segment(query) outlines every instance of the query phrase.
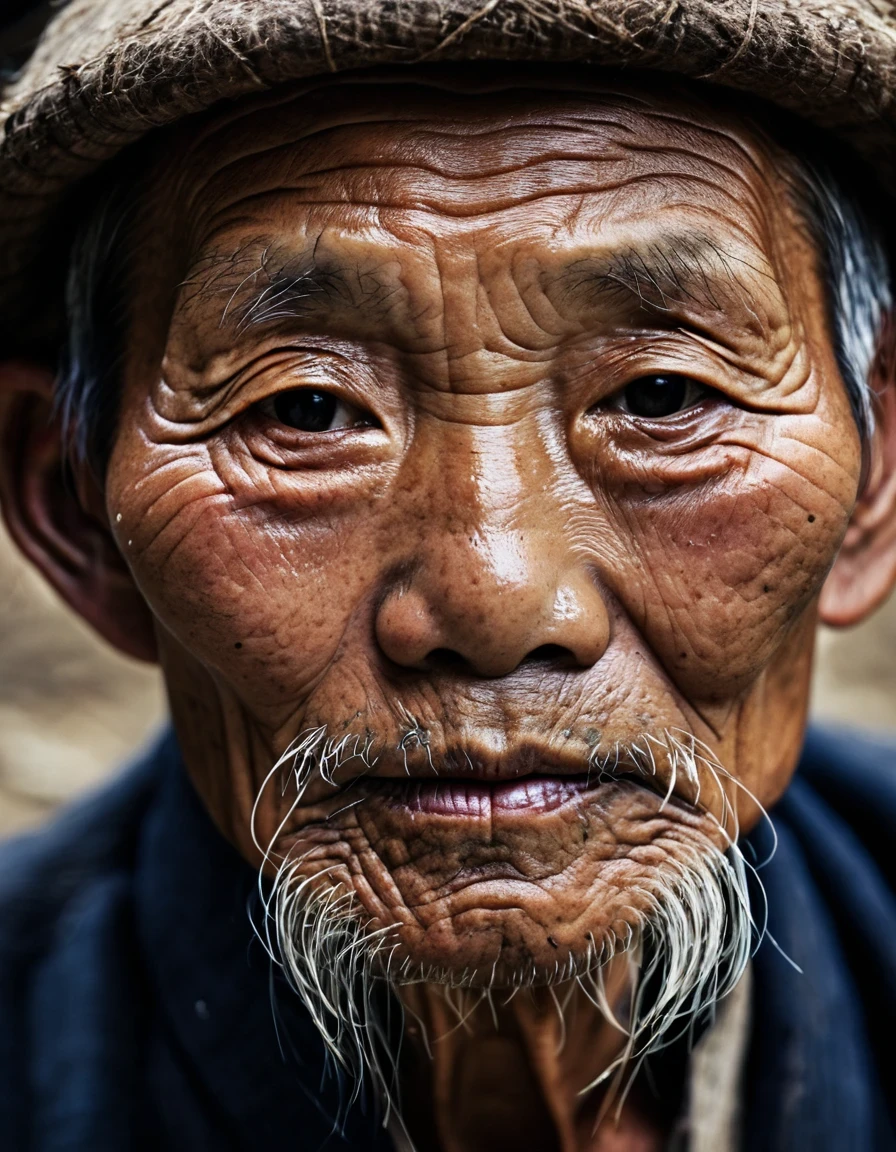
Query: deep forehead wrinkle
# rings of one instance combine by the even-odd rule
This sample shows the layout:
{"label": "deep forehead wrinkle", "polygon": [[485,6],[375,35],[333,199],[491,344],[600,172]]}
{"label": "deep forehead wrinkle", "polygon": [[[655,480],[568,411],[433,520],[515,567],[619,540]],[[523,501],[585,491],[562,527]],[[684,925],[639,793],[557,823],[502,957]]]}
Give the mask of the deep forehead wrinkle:
{"label": "deep forehead wrinkle", "polygon": [[[263,155],[278,175],[285,166],[304,178],[368,168],[411,167],[456,178],[470,177],[471,145],[479,146],[475,159],[481,175],[498,175],[528,165],[551,163],[561,158],[591,163],[622,159],[626,153],[661,151],[694,160],[696,152],[684,142],[676,143],[675,128],[681,128],[677,139],[704,137],[720,144],[720,158],[702,154],[700,161],[710,167],[729,167],[734,156],[759,173],[764,171],[756,156],[729,132],[671,120],[652,113],[642,113],[643,119],[663,121],[668,133],[651,140],[640,139],[634,126],[620,122],[620,117],[594,113],[577,115],[559,110],[550,115],[502,117],[494,115],[480,124],[457,124],[424,118],[408,120],[383,114],[377,119],[349,120],[336,124],[309,126],[305,131],[284,131],[280,140],[246,150],[230,149],[233,158],[218,163],[208,176],[208,182],[227,182],[232,173]],[[387,127],[390,136],[379,142],[375,154],[366,151],[362,131]],[[203,194],[206,185],[201,176],[194,183],[193,197]],[[324,149],[328,161],[323,164],[316,163]],[[300,163],[295,150],[301,145]],[[728,163],[722,158],[727,150]]]}
{"label": "deep forehead wrinkle", "polygon": [[[743,139],[733,125],[715,123],[697,107],[678,111],[675,93],[655,94],[651,102],[626,92],[523,89],[488,93],[480,107],[481,95],[447,93],[423,86],[397,94],[389,84],[360,97],[354,88],[330,90],[327,103],[301,96],[276,106],[276,116],[267,108],[250,108],[241,118],[229,119],[190,148],[190,159],[179,175],[191,173],[184,203],[188,212],[201,205],[203,213],[225,206],[242,168],[264,157],[265,174],[255,190],[261,193],[287,189],[293,180],[308,189],[320,180],[356,180],[378,168],[402,167],[405,183],[436,178],[461,185],[460,196],[469,198],[472,187],[511,171],[554,167],[559,163],[633,165],[639,153],[660,151],[682,159],[682,170],[668,175],[693,180],[698,165],[719,186],[732,177],[760,174],[769,178],[767,139]],[[385,128],[373,154],[368,147],[368,133]],[[335,198],[352,203],[354,196],[346,187]],[[452,124],[451,108],[456,105],[460,113]],[[620,169],[617,179],[635,175]],[[582,191],[590,178],[583,173]]]}
{"label": "deep forehead wrinkle", "polygon": [[[549,133],[539,142],[530,129],[509,128],[494,133],[495,146],[484,155],[471,151],[471,140],[452,140],[422,133],[413,139],[401,141],[394,154],[385,143],[373,154],[336,146],[335,140],[317,156],[303,154],[299,163],[293,141],[267,150],[264,167],[252,172],[253,162],[242,158],[233,165],[225,163],[191,190],[188,207],[194,229],[207,230],[246,212],[252,202],[289,195],[312,206],[343,205],[365,211],[419,208],[459,218],[481,216],[533,200],[584,196],[595,190],[606,193],[652,185],[661,178],[698,203],[713,198],[749,207],[751,181],[725,156],[699,155],[675,144],[611,142],[597,152],[571,128],[567,147],[558,132]],[[252,173],[254,187],[250,198],[240,192],[244,184],[238,174],[245,164]],[[640,158],[652,155],[663,157],[665,171],[658,172]],[[760,205],[753,205],[753,213],[761,216]]]}
{"label": "deep forehead wrinkle", "polygon": [[[389,74],[362,82],[336,77],[323,88],[318,86],[262,99],[227,117],[217,117],[191,138],[191,151],[203,169],[203,155],[219,158],[222,135],[236,163],[285,143],[311,145],[319,137],[389,124],[396,137],[421,134],[463,144],[480,136],[490,143],[496,132],[525,131],[608,130],[630,138],[633,129],[626,114],[663,123],[666,138],[680,134],[713,138],[756,161],[754,149],[745,145],[731,126],[718,123],[718,109],[710,109],[703,94],[686,91],[673,81],[647,92],[583,81],[560,84],[556,75],[537,84],[531,75],[525,83],[503,82],[465,86],[461,78],[440,83],[433,76],[421,82]],[[684,102],[688,111],[677,109]]]}

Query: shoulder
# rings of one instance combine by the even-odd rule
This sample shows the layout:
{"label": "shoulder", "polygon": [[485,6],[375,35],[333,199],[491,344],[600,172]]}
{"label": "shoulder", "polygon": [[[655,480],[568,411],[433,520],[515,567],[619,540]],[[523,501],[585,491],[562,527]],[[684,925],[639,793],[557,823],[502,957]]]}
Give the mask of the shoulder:
{"label": "shoulder", "polygon": [[812,726],[808,732],[797,781],[811,791],[839,821],[846,825],[888,875],[891,885],[895,880],[893,844],[896,835],[896,738],[887,733],[873,733],[850,727]]}
{"label": "shoulder", "polygon": [[813,725],[808,732],[797,775],[773,812],[774,826],[790,828],[806,851],[815,871],[826,871],[835,859],[841,863],[845,882],[852,878],[852,888],[881,885],[889,889],[891,900],[896,894],[896,852],[892,851],[896,833],[896,741],[893,736],[848,727]]}
{"label": "shoulder", "polygon": [[798,772],[771,815],[755,829],[750,843],[761,862],[753,891],[764,938],[753,960],[755,987],[749,1076],[751,1103],[746,1112],[749,1148],[890,1148],[890,1103],[885,1093],[896,1010],[896,886],[896,740],[848,728],[815,726],[809,731]]}
{"label": "shoulder", "polygon": [[164,739],[104,788],[66,809],[40,831],[0,844],[0,1083],[0,1124],[4,1148],[110,1147],[108,1143],[72,1135],[96,1127],[98,1116],[108,1125],[121,1127],[118,1113],[128,1105],[138,1014],[139,963],[134,945],[133,897],[138,845],[166,760]]}
{"label": "shoulder", "polygon": [[162,742],[98,791],[62,810],[50,823],[35,832],[0,843],[0,974],[30,960],[51,947],[56,927],[69,906],[77,904],[87,891],[116,874],[126,873],[133,869],[134,850],[141,822],[155,789]]}
{"label": "shoulder", "polygon": [[885,731],[871,731],[843,725],[838,726],[813,724],[808,728],[800,769],[801,774],[821,784],[841,777],[845,774],[861,783],[871,784],[896,794],[896,735]]}

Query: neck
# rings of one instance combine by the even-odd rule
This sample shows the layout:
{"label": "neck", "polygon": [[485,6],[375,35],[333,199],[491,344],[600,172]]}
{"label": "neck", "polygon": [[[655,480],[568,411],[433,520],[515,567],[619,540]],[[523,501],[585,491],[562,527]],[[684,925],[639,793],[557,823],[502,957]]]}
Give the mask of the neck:
{"label": "neck", "polygon": [[[493,1152],[497,1149],[539,1152],[654,1152],[663,1146],[664,1133],[643,1107],[636,1087],[620,1106],[606,1084],[590,1087],[624,1051],[626,1037],[575,983],[519,990],[513,995],[498,989],[488,998],[479,990],[448,989],[441,985],[417,984],[399,990],[407,1012],[409,1049],[403,1062],[402,1093],[406,1123],[418,1152]],[[607,1001],[622,1007],[630,991],[628,964],[623,956],[611,966],[606,979]]]}

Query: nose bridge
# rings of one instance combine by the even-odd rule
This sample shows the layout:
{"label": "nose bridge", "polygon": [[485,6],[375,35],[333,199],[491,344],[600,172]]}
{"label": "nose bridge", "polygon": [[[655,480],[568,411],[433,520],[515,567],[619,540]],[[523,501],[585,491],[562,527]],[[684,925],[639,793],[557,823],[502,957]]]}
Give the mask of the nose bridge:
{"label": "nose bridge", "polygon": [[410,542],[403,566],[404,579],[388,592],[378,615],[377,630],[381,646],[396,662],[416,667],[431,667],[436,654],[458,656],[478,675],[506,675],[536,650],[561,648],[578,663],[594,663],[606,644],[607,617],[600,595],[566,540],[560,503],[548,453],[512,425],[477,427],[459,424],[422,445],[413,477],[418,531]]}
{"label": "nose bridge", "polygon": [[[523,436],[518,425],[486,426],[456,425],[422,464],[429,481],[419,483],[419,495],[423,505],[421,522],[426,525],[415,566],[431,580],[441,573],[453,583],[447,591],[468,597],[516,590],[532,593],[534,575],[546,576],[544,560],[545,529],[552,519],[548,513],[552,488],[546,460],[541,461],[531,436]],[[525,473],[521,464],[523,438],[528,459]]]}

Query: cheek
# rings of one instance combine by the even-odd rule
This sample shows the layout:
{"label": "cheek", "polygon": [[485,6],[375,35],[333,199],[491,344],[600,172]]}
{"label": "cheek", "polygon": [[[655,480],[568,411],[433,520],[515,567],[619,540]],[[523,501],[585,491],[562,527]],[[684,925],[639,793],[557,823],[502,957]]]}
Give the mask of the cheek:
{"label": "cheek", "polygon": [[274,503],[250,505],[244,498],[236,501],[205,454],[196,452],[188,459],[178,458],[159,463],[134,482],[109,488],[113,523],[141,591],[161,624],[200,662],[223,677],[260,718],[272,718],[295,704],[337,657],[348,633],[362,625],[369,589],[376,578],[376,537],[369,508],[355,508],[327,518],[288,511]]}
{"label": "cheek", "polygon": [[774,658],[824,580],[844,534],[855,495],[855,479],[843,469],[819,482],[818,453],[787,439],[788,463],[753,451],[748,460],[717,480],[628,508],[636,529],[641,570],[640,608],[631,603],[629,608],[660,660],[688,690],[712,702],[748,687]]}

